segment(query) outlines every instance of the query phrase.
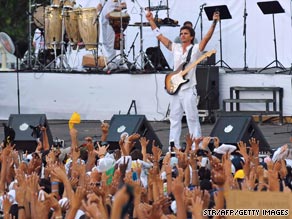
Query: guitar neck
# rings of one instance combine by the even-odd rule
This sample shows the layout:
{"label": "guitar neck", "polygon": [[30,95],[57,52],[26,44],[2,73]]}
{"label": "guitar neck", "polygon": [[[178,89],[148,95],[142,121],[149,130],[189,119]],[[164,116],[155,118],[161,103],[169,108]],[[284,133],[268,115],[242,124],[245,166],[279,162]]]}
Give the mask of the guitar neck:
{"label": "guitar neck", "polygon": [[192,69],[200,62],[202,61],[200,59],[196,61],[187,66],[181,73],[182,76],[184,76]]}
{"label": "guitar neck", "polygon": [[180,72],[181,76],[185,76],[191,69],[195,67],[195,66],[206,58],[211,56],[211,55],[216,53],[216,50],[212,50],[204,54],[195,61],[189,65],[182,71],[181,70],[181,74]]}

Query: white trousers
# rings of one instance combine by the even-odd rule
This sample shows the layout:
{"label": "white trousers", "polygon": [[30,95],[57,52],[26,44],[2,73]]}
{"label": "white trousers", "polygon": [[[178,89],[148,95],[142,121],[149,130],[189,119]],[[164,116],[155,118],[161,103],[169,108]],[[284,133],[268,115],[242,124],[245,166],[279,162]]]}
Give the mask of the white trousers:
{"label": "white trousers", "polygon": [[109,62],[113,59],[116,54],[115,50],[114,49],[114,44],[115,34],[113,29],[111,25],[110,25],[108,20],[102,22],[101,21],[102,29],[103,45],[105,53],[106,53],[107,59]]}
{"label": "white trousers", "polygon": [[184,90],[180,90],[177,94],[171,96],[170,105],[170,130],[169,141],[174,141],[176,147],[180,149],[180,140],[182,125],[181,121],[184,113],[185,113],[188,127],[190,135],[194,138],[201,137],[201,128],[199,120],[197,105],[197,91],[195,87],[193,88],[188,88]]}

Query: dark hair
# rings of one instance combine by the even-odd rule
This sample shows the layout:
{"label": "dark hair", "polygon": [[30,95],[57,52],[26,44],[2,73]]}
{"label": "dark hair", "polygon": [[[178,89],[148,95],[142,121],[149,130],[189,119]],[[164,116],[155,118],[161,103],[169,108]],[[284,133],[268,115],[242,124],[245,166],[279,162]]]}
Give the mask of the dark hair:
{"label": "dark hair", "polygon": [[186,21],[183,23],[183,27],[184,26],[190,25],[192,28],[193,25],[191,21]]}
{"label": "dark hair", "polygon": [[195,34],[195,32],[193,28],[188,26],[184,26],[180,28],[180,32],[183,30],[188,30],[190,34],[193,38],[191,41],[191,44],[194,44]]}
{"label": "dark hair", "polygon": [[131,151],[130,155],[132,158],[132,160],[139,160],[137,159],[143,160],[143,156],[140,150],[136,149],[132,150],[134,151]]}

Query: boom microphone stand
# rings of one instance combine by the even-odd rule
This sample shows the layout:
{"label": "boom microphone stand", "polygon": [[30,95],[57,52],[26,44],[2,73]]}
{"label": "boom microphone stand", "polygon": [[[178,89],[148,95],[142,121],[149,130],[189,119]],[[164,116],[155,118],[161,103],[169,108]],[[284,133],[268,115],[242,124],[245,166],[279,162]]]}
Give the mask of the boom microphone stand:
{"label": "boom microphone stand", "polygon": [[203,37],[203,28],[202,15],[203,9],[206,4],[206,3],[202,4],[200,7],[200,11],[194,27],[194,31],[195,30],[199,20],[200,20],[200,25],[201,35],[200,33],[201,37],[201,41]]}

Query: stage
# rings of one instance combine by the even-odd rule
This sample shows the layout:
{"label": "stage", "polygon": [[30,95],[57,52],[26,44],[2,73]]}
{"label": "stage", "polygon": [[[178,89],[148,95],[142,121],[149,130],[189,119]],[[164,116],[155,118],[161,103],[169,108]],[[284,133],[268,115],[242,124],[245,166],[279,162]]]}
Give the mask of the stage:
{"label": "stage", "polygon": [[[133,114],[136,110],[138,114],[142,114],[146,116],[149,121],[162,121],[167,118],[167,114],[169,102],[169,97],[164,88],[165,71],[161,72],[148,73],[132,72],[126,72],[113,73],[109,74],[102,72],[21,72],[0,72],[0,88],[2,92],[0,94],[0,119],[7,120],[10,114],[18,113],[18,106],[21,114],[28,114],[45,113],[49,119],[68,120],[74,111],[78,112],[83,120],[109,120],[113,114],[125,114],[129,111]],[[269,86],[282,87],[284,91],[283,102],[283,116],[291,116],[292,108],[292,77],[289,71],[282,73],[252,73],[241,71],[229,73],[219,68],[219,110],[222,110],[222,100],[229,97],[229,88],[232,86],[245,86],[262,87]],[[242,109],[256,110],[263,107],[256,104],[245,104]],[[253,97],[268,98],[266,93],[246,93],[246,95],[252,95]],[[19,85],[19,96],[18,93],[18,83]]]}

